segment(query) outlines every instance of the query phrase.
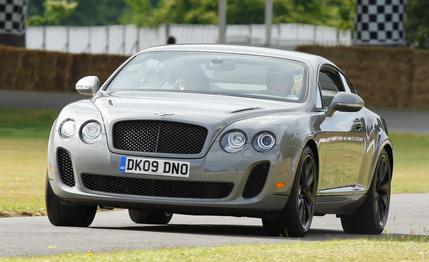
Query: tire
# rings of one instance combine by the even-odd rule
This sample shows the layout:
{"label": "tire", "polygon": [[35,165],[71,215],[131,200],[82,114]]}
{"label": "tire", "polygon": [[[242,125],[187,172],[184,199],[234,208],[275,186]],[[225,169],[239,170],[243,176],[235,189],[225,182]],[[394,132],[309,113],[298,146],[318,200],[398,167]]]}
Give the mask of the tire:
{"label": "tire", "polygon": [[165,211],[151,210],[137,210],[129,209],[129,216],[131,220],[137,224],[168,224],[172,218],[173,214]]}
{"label": "tire", "polygon": [[96,214],[97,206],[88,206],[71,204],[66,202],[62,200],[57,196],[56,196],[51,187],[51,186],[49,181],[47,177],[45,188],[45,201],[47,212],[48,218],[51,224],[55,226],[85,227],[88,227],[92,222]]}
{"label": "tire", "polygon": [[342,216],[341,219],[341,223],[343,228],[346,233],[357,234],[381,234],[386,224],[389,212],[391,185],[392,169],[389,156],[384,149],[377,161],[377,165],[373,176],[372,181],[365,200],[358,210],[350,215]]}
{"label": "tire", "polygon": [[301,155],[297,171],[289,198],[283,210],[273,218],[263,218],[262,222],[265,230],[271,235],[279,235],[293,237],[302,237],[309,231],[313,216],[315,204],[318,180],[318,169],[315,157],[313,152],[309,147],[305,147]]}

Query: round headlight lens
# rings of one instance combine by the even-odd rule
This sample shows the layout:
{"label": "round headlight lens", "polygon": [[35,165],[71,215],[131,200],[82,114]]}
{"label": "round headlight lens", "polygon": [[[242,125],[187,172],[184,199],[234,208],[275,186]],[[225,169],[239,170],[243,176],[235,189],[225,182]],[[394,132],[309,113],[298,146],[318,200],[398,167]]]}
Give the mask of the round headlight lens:
{"label": "round headlight lens", "polygon": [[75,134],[76,132],[76,126],[75,121],[71,119],[66,119],[68,120],[63,121],[60,126],[60,129],[59,129],[61,137],[65,138],[65,139],[69,138]]}
{"label": "round headlight lens", "polygon": [[90,121],[83,126],[81,132],[81,137],[83,141],[84,142],[88,144],[92,144],[96,142],[100,137],[102,129],[100,123],[99,123],[95,121]]}
{"label": "round headlight lens", "polygon": [[265,131],[256,135],[253,140],[253,146],[256,151],[261,152],[266,152],[270,150],[275,146],[276,140],[275,135],[270,132]]}
{"label": "round headlight lens", "polygon": [[246,135],[241,131],[235,130],[227,133],[223,135],[220,142],[221,142],[221,146],[223,150],[229,153],[235,153],[240,151],[244,149],[244,148],[247,141]]}

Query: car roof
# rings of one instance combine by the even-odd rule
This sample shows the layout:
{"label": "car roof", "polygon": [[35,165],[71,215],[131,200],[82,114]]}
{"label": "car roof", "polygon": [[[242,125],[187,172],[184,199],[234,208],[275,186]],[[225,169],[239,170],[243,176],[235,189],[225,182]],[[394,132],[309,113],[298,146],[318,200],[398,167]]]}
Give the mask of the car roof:
{"label": "car roof", "polygon": [[320,64],[329,64],[334,65],[333,63],[326,59],[322,57],[315,55],[300,52],[269,48],[261,47],[244,46],[234,45],[206,44],[176,44],[174,45],[167,45],[151,47],[143,50],[139,53],[145,52],[156,51],[183,51],[206,52],[217,52],[226,53],[241,54],[256,55],[290,59],[303,62],[317,67]]}

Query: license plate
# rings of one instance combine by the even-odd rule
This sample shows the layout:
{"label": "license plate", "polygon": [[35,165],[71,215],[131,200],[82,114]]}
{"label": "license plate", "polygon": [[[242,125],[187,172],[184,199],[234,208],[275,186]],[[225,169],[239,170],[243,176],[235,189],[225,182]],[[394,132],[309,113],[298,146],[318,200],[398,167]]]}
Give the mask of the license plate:
{"label": "license plate", "polygon": [[144,174],[149,175],[169,176],[178,177],[189,177],[190,167],[190,162],[174,161],[168,160],[147,158],[131,157],[121,156],[119,166],[119,172],[124,173]]}

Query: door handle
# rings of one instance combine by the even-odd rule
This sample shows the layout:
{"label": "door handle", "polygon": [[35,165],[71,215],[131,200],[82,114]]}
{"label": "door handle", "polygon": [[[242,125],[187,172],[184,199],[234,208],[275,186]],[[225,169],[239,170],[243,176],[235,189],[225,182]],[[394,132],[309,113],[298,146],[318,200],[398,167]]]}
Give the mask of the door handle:
{"label": "door handle", "polygon": [[363,126],[363,122],[359,119],[355,119],[353,123],[353,127],[357,130],[359,131],[361,130]]}

